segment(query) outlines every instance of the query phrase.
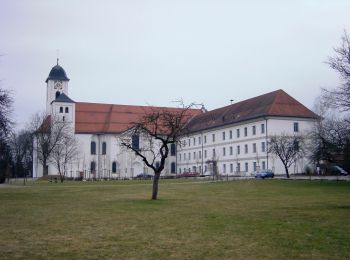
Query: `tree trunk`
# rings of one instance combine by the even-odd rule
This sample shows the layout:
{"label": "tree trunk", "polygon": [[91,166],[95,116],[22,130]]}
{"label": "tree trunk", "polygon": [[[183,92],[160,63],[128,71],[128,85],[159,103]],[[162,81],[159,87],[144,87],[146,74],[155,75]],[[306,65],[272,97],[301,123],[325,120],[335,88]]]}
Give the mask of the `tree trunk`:
{"label": "tree trunk", "polygon": [[60,180],[62,184],[64,180],[64,175],[60,173]]}
{"label": "tree trunk", "polygon": [[285,165],[286,177],[289,178],[290,178],[288,167]]}
{"label": "tree trunk", "polygon": [[160,176],[160,172],[156,172],[155,171],[153,180],[152,195],[152,200],[157,200],[158,190],[158,185]]}
{"label": "tree trunk", "polygon": [[43,163],[43,176],[47,176],[48,174],[48,167],[46,161],[46,159]]}

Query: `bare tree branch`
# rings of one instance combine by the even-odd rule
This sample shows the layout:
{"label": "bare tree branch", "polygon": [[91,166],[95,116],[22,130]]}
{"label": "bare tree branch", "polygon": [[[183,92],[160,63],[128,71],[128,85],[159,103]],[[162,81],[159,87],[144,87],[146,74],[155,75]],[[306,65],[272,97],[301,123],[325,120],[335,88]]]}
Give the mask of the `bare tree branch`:
{"label": "bare tree branch", "polygon": [[[181,108],[146,107],[145,113],[138,122],[134,122],[126,132],[119,137],[120,143],[123,147],[134,152],[138,156],[142,159],[146,166],[152,169],[154,173],[152,196],[152,199],[157,199],[158,189],[158,182],[161,172],[165,169],[166,159],[169,155],[169,145],[179,143],[182,135],[186,133],[186,125],[188,121],[194,114],[194,112],[198,113],[200,110],[191,110],[192,104],[185,106],[181,100]],[[146,142],[142,142],[138,147],[133,144],[133,136],[142,137],[138,140],[147,140]]]}

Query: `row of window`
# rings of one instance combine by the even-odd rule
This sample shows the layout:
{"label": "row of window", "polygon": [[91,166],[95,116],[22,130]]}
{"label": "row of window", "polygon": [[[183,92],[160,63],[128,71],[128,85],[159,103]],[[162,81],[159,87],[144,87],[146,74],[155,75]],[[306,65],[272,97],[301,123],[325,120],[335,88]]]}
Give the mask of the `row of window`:
{"label": "row of window", "polygon": [[[185,139],[184,144],[185,145],[192,146],[190,145],[196,146],[198,140],[198,145],[201,145],[202,143],[202,139],[200,135],[199,137],[195,138],[197,137],[190,138],[186,141]],[[228,132],[225,131],[222,132],[221,140],[224,141],[227,139],[233,139],[233,130],[229,130]],[[251,127],[252,135],[256,135],[257,133],[257,128],[255,125]],[[261,124],[260,127],[260,133],[263,134],[265,133],[265,124]],[[236,129],[236,138],[240,138],[241,134],[241,129],[237,128],[239,129]],[[243,132],[244,130],[244,136],[247,137],[248,135],[248,127],[244,127]],[[211,138],[212,142],[215,142],[216,140],[216,135],[214,132],[212,135],[211,133]],[[207,142],[207,135],[203,135],[204,143],[205,145]],[[192,143],[191,141],[192,139]]]}
{"label": "row of window", "polygon": [[[133,135],[132,138],[132,148],[136,150],[139,150],[139,136],[137,135]],[[93,155],[97,154],[96,153],[96,143],[95,141],[91,141],[90,149],[90,153]],[[176,152],[176,148],[175,144],[171,144],[170,147],[170,154],[171,156],[175,156]],[[107,144],[106,142],[102,142],[102,155],[105,155],[107,150]]]}
{"label": "row of window", "polygon": [[[244,165],[244,169],[245,170],[241,169],[241,163],[237,163],[235,169],[233,163],[227,164],[222,164],[222,169],[221,173],[223,174],[228,173],[241,172],[242,170],[245,172],[249,172],[249,164],[250,163],[246,162],[242,165]],[[195,172],[202,173],[202,167],[200,166],[199,165],[197,170],[197,166],[193,166],[192,168],[193,169],[184,167],[183,169],[179,168],[179,173],[186,172]],[[252,168],[254,172],[260,170],[260,169],[265,170],[266,168],[266,163],[265,161],[261,161],[261,167],[258,162],[252,162]],[[204,172],[207,172],[208,170],[208,165],[205,165],[204,168]],[[229,166],[229,170],[228,168]]]}
{"label": "row of window", "polygon": [[[184,152],[183,155],[180,152],[178,157],[179,161],[184,160],[191,160],[191,154],[193,155],[192,159],[194,160],[198,159],[202,159],[202,151],[197,151],[191,152],[187,152],[189,153]],[[222,149],[222,156],[225,156],[230,155],[230,156],[234,155],[234,150],[233,146],[228,147],[230,148],[224,147]],[[260,151],[263,153],[267,152],[266,151],[266,143],[261,141],[260,146]],[[257,145],[258,144],[254,143],[252,145],[252,153],[256,153],[258,152]],[[241,146],[237,144],[236,149],[236,155],[240,155],[241,153]],[[247,154],[249,153],[249,148],[248,144],[244,144],[244,153]],[[204,155],[204,159],[208,157],[208,154],[207,149],[203,150]],[[216,150],[214,147],[212,150],[212,157],[216,157]]]}
{"label": "row of window", "polygon": [[[90,153],[93,155],[97,154],[96,153],[96,143],[95,141],[91,141],[90,149]],[[107,146],[106,142],[102,142],[102,153],[100,154],[105,155],[107,150]]]}
{"label": "row of window", "polygon": [[[90,164],[90,169],[91,173],[95,173],[96,171],[96,162],[94,161],[93,160]],[[116,173],[117,171],[117,162],[113,161],[115,162],[112,162],[112,173]]]}
{"label": "row of window", "polygon": [[60,113],[64,113],[65,110],[65,113],[69,113],[69,107],[60,107],[59,112]]}
{"label": "row of window", "polygon": [[[93,160],[90,164],[90,169],[91,173],[95,173],[96,171],[96,162],[94,161]],[[117,162],[113,161],[115,162],[112,162],[112,173],[117,173]],[[172,162],[171,165],[171,173],[176,173],[176,166],[175,162]],[[158,163],[157,161],[158,165],[157,167],[159,167],[159,161]],[[127,167],[126,170],[125,172],[127,172]]]}
{"label": "row of window", "polygon": [[[196,146],[198,140],[198,145],[202,145],[202,140],[201,136],[190,138],[186,141],[185,139],[184,143],[185,147],[188,143],[189,148],[191,145]],[[227,139],[233,139],[233,130],[232,130],[227,131],[229,132],[223,131],[221,136],[221,140],[224,141]],[[299,124],[298,122],[294,122],[293,127],[293,131],[295,132],[299,132]],[[257,129],[256,125],[255,125],[251,127],[251,132],[253,136],[257,134]],[[260,134],[265,134],[265,124],[263,123],[264,124],[260,124]],[[248,127],[244,127],[243,129],[243,133],[244,137],[248,137]],[[241,129],[237,128],[239,129],[236,129],[236,138],[240,138],[241,134]],[[216,134],[214,133],[212,134],[211,135],[211,139],[213,143],[216,141]],[[203,135],[205,145],[207,142],[207,135]],[[228,136],[227,135],[228,132]]]}

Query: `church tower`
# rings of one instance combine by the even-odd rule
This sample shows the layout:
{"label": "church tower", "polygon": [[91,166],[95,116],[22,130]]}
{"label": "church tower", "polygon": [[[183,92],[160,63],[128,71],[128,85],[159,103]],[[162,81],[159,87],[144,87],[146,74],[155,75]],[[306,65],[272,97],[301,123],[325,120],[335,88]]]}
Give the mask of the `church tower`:
{"label": "church tower", "polygon": [[47,79],[46,78],[47,88],[47,97],[46,112],[47,114],[51,114],[51,103],[63,93],[67,96],[68,96],[68,85],[69,79],[66,74],[65,70],[58,64],[58,58],[57,61],[57,65],[54,66],[51,70]]}

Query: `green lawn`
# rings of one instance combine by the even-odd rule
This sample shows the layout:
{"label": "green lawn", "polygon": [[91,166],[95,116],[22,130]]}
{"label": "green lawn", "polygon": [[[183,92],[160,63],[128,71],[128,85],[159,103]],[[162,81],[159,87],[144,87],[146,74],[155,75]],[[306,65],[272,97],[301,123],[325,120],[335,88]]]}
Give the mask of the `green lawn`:
{"label": "green lawn", "polygon": [[0,259],[24,258],[41,259],[59,258],[63,259],[102,258],[125,259],[293,259],[350,259],[350,183],[341,182],[268,180],[256,180],[221,182],[196,182],[176,180],[160,180],[159,200],[151,202],[151,182],[133,181],[107,182],[69,182],[61,183],[36,182],[24,187],[15,185],[0,188]]}

